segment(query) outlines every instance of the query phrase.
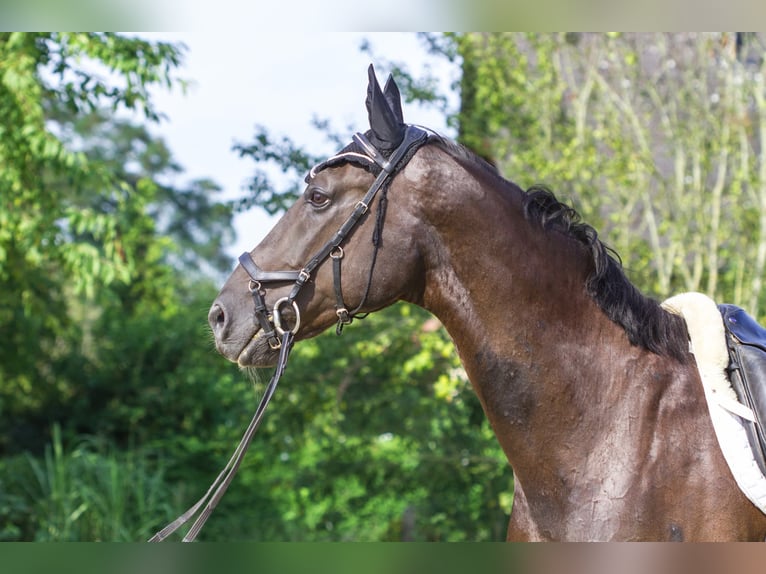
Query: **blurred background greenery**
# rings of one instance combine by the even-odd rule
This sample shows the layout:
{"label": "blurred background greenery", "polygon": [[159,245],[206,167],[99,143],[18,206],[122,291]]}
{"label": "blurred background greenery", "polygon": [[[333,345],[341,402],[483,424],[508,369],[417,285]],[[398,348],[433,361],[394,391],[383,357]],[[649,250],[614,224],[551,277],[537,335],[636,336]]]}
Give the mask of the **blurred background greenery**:
{"label": "blurred background greenery", "polygon": [[[257,208],[278,214],[294,198],[307,168],[319,158],[283,136],[257,127],[252,142],[237,144],[236,151],[253,162],[253,182],[238,200],[223,200],[216,181],[196,180],[182,186],[168,185],[169,174],[182,172],[165,143],[148,129],[162,113],[153,106],[151,89],[182,84],[183,46],[119,34],[0,33],[0,540],[81,540],[134,541],[146,539],[200,496],[220,470],[242,434],[270,375],[241,372],[216,354],[206,323],[206,312],[232,262],[227,255],[234,212]],[[766,265],[766,102],[763,35],[747,33],[673,34],[431,34],[420,35],[423,50],[454,63],[459,108],[449,109],[434,77],[413,75],[405,64],[372,55],[381,75],[393,70],[406,98],[443,111],[462,142],[495,163],[504,174],[524,187],[543,181],[581,213],[619,253],[633,281],[658,299],[682,290],[699,290],[766,316],[763,282]],[[503,540],[513,494],[513,478],[441,325],[424,311],[401,303],[355,324],[339,339],[333,332],[296,345],[285,377],[239,473],[202,535],[203,540],[317,541],[340,540]],[[268,177],[268,164],[292,176],[287,189]],[[329,141],[345,142],[349,136],[318,120]]]}

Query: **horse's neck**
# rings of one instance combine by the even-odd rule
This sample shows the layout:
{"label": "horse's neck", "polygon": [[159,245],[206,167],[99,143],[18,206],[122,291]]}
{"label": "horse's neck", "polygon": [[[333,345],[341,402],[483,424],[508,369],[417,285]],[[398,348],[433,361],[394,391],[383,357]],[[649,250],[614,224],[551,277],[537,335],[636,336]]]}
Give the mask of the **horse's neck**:
{"label": "horse's neck", "polygon": [[[487,409],[500,402],[500,396],[527,395],[526,399],[545,401],[545,392],[563,392],[562,386],[579,381],[588,372],[592,378],[603,378],[592,361],[594,346],[606,347],[617,344],[622,352],[625,337],[620,328],[609,320],[585,292],[585,274],[573,263],[582,256],[572,244],[569,251],[544,260],[545,250],[524,240],[517,241],[479,225],[480,229],[471,234],[476,243],[452,251],[449,257],[451,265],[433,272],[428,283],[431,293],[429,307],[445,325],[454,340],[462,361]],[[519,396],[510,407],[516,411],[523,405],[524,396]],[[538,378],[558,381],[557,387],[537,383]],[[467,261],[456,260],[465,255]]]}
{"label": "horse's neck", "polygon": [[643,360],[644,351],[630,345],[622,328],[610,321],[586,293],[585,280],[590,268],[585,250],[577,243],[556,232],[547,233],[526,221],[519,206],[521,191],[484,195],[480,201],[465,202],[461,208],[452,210],[449,227],[436,225],[428,261],[424,304],[445,324],[500,442],[515,467],[527,456],[540,464],[542,448],[551,452],[552,441],[559,440],[559,446],[587,448],[588,427],[614,426],[613,418],[624,414],[619,404],[627,399],[618,395],[616,372],[623,376]]}
{"label": "horse's neck", "polygon": [[[716,512],[688,513],[676,506],[667,507],[666,492],[697,491],[698,502],[729,496],[720,508],[739,502],[730,492],[733,485],[717,445],[693,361],[687,364],[631,344],[624,328],[612,321],[586,291],[585,282],[592,267],[587,253],[577,242],[556,231],[546,232],[525,220],[521,207],[522,192],[515,188],[493,193],[477,178],[430,178],[428,188],[418,188],[423,193],[435,191],[414,205],[423,232],[415,240],[425,268],[424,288],[416,300],[440,318],[452,337],[465,369],[514,471],[515,493],[509,536],[522,539],[597,540],[620,538],[657,539],[678,534],[678,512],[684,515],[690,536],[711,539],[707,516]],[[682,448],[687,437],[694,437],[693,448]],[[455,200],[461,192],[467,200]]]}

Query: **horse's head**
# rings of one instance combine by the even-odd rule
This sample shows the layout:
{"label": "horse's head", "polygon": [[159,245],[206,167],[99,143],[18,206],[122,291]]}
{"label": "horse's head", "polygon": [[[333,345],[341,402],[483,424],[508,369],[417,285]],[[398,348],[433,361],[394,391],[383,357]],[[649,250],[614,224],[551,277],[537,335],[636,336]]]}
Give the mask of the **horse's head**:
{"label": "horse's head", "polygon": [[313,337],[337,322],[339,330],[357,314],[379,309],[408,295],[418,262],[418,254],[407,231],[411,217],[404,208],[386,209],[388,185],[428,137],[426,131],[403,123],[399,90],[390,76],[382,91],[370,66],[367,101],[371,130],[354,136],[354,142],[336,155],[311,170],[303,196],[291,207],[256,248],[240,257],[240,263],[224,285],[210,310],[209,319],[219,351],[227,358],[242,365],[269,366],[277,360],[280,333],[289,330],[299,339]]}

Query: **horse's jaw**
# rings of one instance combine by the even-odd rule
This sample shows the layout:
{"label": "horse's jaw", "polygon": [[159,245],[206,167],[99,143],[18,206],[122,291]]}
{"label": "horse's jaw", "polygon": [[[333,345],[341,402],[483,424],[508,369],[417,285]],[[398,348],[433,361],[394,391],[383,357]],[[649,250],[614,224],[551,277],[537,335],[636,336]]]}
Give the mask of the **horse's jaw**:
{"label": "horse's jaw", "polygon": [[224,355],[229,360],[236,363],[241,367],[253,367],[258,368],[275,366],[277,362],[279,354],[279,349],[272,348],[269,344],[267,338],[263,336],[263,332],[259,329],[253,335],[237,355],[238,356]]}

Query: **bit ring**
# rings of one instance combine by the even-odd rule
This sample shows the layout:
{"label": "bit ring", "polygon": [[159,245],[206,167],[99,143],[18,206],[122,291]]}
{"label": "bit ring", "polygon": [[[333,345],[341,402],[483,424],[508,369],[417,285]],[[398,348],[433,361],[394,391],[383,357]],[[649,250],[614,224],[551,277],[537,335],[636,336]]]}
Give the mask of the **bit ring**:
{"label": "bit ring", "polygon": [[295,315],[295,325],[288,331],[295,335],[300,327],[300,312],[297,303],[293,300],[291,300],[287,297],[283,297],[276,301],[273,308],[273,322],[275,330],[281,337],[286,331],[282,326],[281,314],[280,309],[286,303],[291,304]]}

